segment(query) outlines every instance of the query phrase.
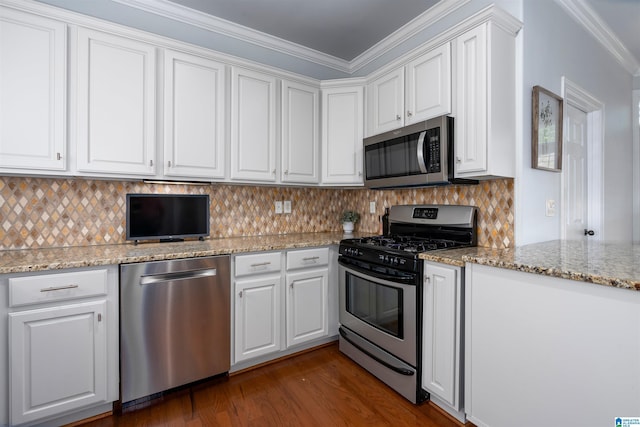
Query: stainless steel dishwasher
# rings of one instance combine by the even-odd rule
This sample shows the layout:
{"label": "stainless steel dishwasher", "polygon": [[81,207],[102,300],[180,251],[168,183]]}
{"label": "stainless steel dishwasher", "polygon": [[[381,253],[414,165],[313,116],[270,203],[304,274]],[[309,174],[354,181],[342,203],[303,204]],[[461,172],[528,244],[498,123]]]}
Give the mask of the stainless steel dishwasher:
{"label": "stainless steel dishwasher", "polygon": [[120,269],[121,289],[120,316],[121,356],[121,402],[123,403],[228,371],[230,367],[230,263],[229,256],[208,257],[122,265]]}

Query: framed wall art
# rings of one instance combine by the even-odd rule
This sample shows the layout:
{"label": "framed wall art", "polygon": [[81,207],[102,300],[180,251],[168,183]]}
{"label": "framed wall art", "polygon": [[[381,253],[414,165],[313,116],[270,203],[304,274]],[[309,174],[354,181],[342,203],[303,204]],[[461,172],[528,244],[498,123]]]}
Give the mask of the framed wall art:
{"label": "framed wall art", "polygon": [[558,172],[562,170],[563,114],[563,99],[551,92],[539,86],[534,86],[532,93],[532,168]]}

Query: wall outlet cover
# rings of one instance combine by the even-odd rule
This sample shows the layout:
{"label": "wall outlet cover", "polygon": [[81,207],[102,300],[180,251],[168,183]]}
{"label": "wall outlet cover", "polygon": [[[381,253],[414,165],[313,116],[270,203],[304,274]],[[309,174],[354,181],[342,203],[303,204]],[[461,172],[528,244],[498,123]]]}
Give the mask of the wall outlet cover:
{"label": "wall outlet cover", "polygon": [[286,214],[290,214],[292,211],[292,205],[290,200],[286,200],[283,204],[284,213]]}
{"label": "wall outlet cover", "polygon": [[282,214],[283,212],[283,205],[282,201],[275,201],[274,205],[275,209],[275,213],[278,214]]}

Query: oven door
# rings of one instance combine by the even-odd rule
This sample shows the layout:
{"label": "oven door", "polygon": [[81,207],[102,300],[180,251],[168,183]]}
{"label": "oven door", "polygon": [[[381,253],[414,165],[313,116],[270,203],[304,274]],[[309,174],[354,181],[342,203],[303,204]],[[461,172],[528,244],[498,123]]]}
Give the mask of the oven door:
{"label": "oven door", "polygon": [[417,273],[404,273],[399,277],[383,274],[350,264],[340,256],[339,261],[339,318],[340,324],[412,366],[417,366],[417,324],[416,320],[417,304]]}

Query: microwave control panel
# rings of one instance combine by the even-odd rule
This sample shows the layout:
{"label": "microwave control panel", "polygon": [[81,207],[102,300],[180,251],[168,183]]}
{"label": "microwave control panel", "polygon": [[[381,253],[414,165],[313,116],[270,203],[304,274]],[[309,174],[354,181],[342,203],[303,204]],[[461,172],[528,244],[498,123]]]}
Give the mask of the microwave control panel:
{"label": "microwave control panel", "polygon": [[425,147],[426,163],[427,173],[437,173],[441,172],[441,155],[440,132],[440,128],[439,127],[426,130],[425,141]]}

